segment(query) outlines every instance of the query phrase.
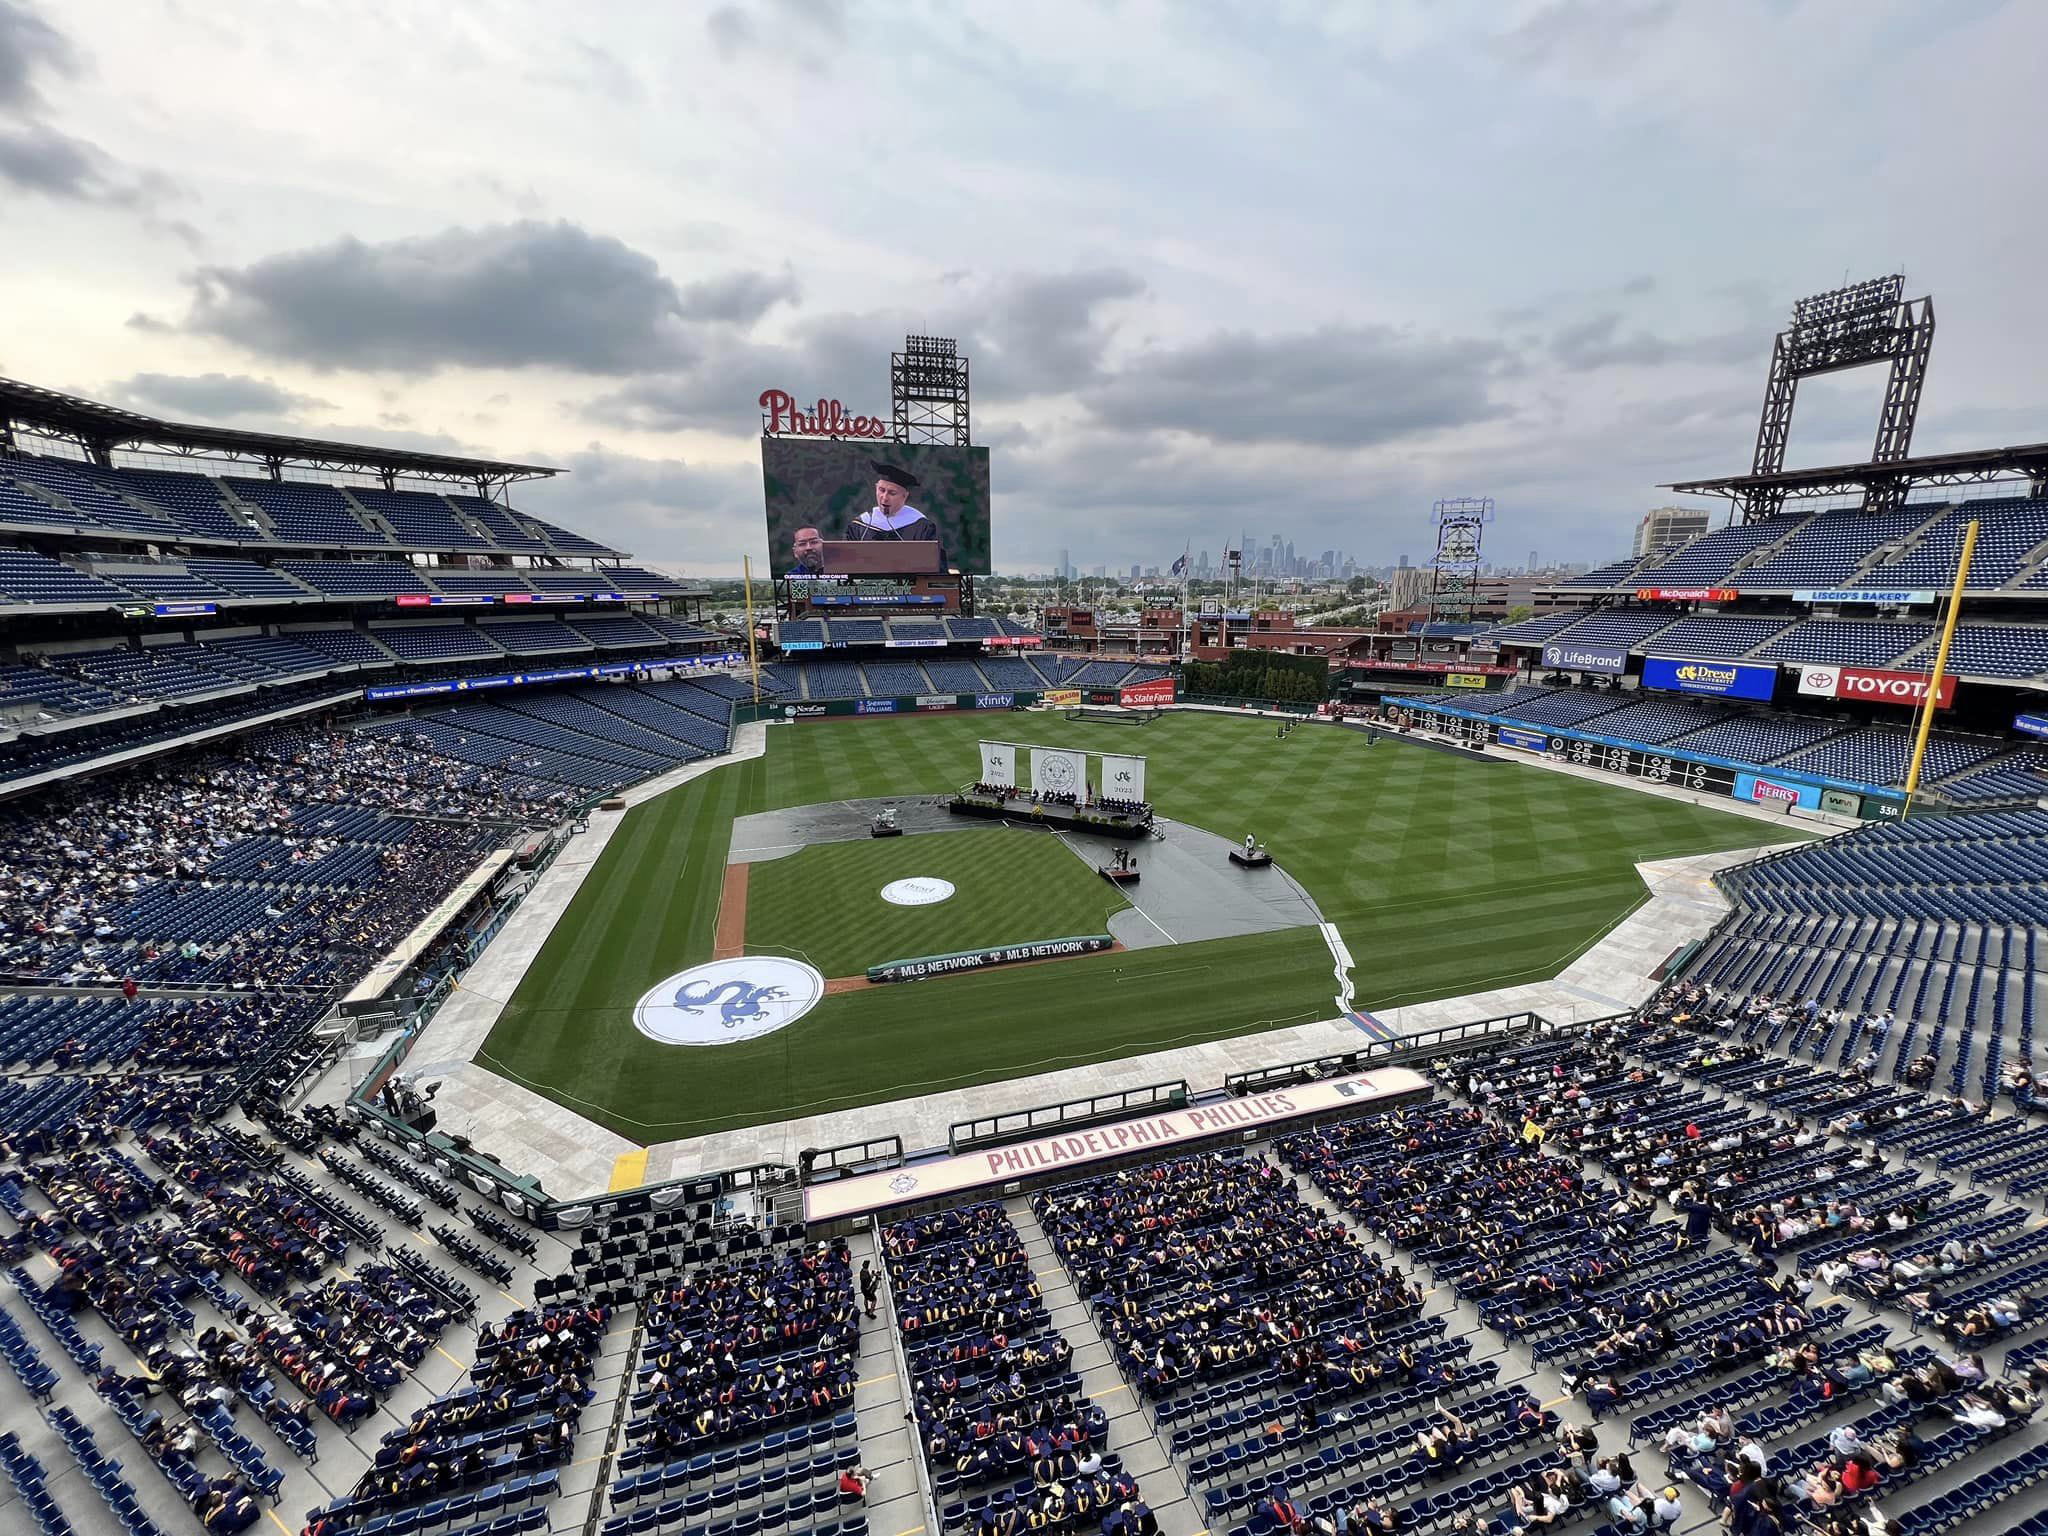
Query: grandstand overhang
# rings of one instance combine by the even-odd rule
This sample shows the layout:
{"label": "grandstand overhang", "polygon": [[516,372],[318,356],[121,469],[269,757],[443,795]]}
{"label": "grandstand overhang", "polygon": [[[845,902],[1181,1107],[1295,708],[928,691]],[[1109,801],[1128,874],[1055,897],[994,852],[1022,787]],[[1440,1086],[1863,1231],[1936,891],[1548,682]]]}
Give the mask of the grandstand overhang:
{"label": "grandstand overhang", "polygon": [[1770,507],[1788,500],[1863,495],[1867,507],[1875,511],[1898,505],[1914,490],[1990,483],[2023,478],[2034,495],[2048,494],[2048,442],[1925,456],[1885,463],[1876,461],[1666,484],[1661,488],[1680,494],[1722,497],[1745,507]]}
{"label": "grandstand overhang", "polygon": [[386,448],[321,439],[173,422],[10,379],[0,378],[0,445],[8,444],[15,429],[76,442],[94,462],[111,467],[115,450],[223,460],[258,468],[276,478],[286,466],[324,473],[349,473],[376,477],[388,483],[398,478],[474,486],[483,494],[517,482],[549,478],[563,472],[553,467]]}

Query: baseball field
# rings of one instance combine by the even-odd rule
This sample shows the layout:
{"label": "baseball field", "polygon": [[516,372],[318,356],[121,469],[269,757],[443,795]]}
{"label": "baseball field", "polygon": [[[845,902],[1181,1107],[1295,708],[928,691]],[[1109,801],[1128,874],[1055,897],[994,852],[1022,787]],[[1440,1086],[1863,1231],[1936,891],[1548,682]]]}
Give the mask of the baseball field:
{"label": "baseball field", "polygon": [[[979,737],[1147,755],[1150,797],[1159,813],[1233,839],[1254,832],[1345,938],[1359,1009],[1373,1010],[1552,977],[1645,898],[1636,862],[1784,841],[1793,834],[1738,816],[1524,765],[1476,760],[1317,726],[1277,740],[1270,721],[1173,713],[1140,730],[1033,713],[807,722],[770,729],[766,756],[724,766],[631,811],[540,950],[478,1057],[482,1064],[641,1142],[650,1142],[969,1085],[1335,1016],[1332,956],[1316,927],[1135,949],[896,985],[835,987],[810,1013],[778,1032],[709,1049],[667,1046],[636,1031],[632,1009],[648,988],[718,954],[733,820],[752,812],[871,797],[942,794],[975,777]],[[1124,900],[1055,838],[995,828],[809,847],[746,867],[745,950],[805,958],[828,978],[851,978],[878,961],[1098,931]],[[907,876],[942,876],[957,887],[943,907],[903,909],[877,902],[880,885]],[[742,926],[727,914],[726,950]]]}

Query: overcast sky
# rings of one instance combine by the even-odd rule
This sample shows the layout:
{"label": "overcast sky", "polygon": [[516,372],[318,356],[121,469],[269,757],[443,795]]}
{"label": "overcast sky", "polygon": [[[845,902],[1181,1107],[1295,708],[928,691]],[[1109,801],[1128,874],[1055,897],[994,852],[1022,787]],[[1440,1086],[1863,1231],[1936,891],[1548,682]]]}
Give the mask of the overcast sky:
{"label": "overcast sky", "polygon": [[[763,552],[756,397],[768,385],[885,413],[888,353],[912,330],[957,336],[973,360],[976,440],[992,445],[997,567],[1158,563],[1247,529],[1382,562],[1426,553],[1429,503],[1446,495],[1495,496],[1489,556],[1600,559],[1621,552],[1660,480],[1746,469],[1772,336],[1796,296],[1889,270],[1935,296],[1940,325],[1916,449],[1934,451],[2048,437],[2048,306],[2038,271],[2048,244],[2048,106],[2039,86],[2048,4],[1913,0],[1501,0],[1497,3],[866,3],[857,0],[556,4],[509,0],[0,0],[0,373],[174,417],[486,453],[569,468],[524,503],[675,570],[720,574]],[[1808,387],[1793,433],[1794,464],[1867,458],[1883,379],[1869,371]]]}

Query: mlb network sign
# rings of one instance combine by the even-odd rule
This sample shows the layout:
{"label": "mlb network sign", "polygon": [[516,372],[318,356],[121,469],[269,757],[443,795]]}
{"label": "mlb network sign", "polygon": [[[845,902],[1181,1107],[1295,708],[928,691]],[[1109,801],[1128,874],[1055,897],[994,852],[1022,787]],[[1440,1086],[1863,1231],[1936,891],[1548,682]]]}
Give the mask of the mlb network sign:
{"label": "mlb network sign", "polygon": [[[1926,673],[1845,667],[1803,666],[1800,670],[1798,690],[1801,694],[1893,704],[1916,708],[1924,702],[1930,678]],[[1944,675],[1936,697],[1937,710],[1950,707],[1955,689],[1955,677]]]}
{"label": "mlb network sign", "polygon": [[1645,660],[1641,683],[1647,688],[1693,694],[1768,701],[1775,690],[1777,671],[1775,666],[1659,658]]}

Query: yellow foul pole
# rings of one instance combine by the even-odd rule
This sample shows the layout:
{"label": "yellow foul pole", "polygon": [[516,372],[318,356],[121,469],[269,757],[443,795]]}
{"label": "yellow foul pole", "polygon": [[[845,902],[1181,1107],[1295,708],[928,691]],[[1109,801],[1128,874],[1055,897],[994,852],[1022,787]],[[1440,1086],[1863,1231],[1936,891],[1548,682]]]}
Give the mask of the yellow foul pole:
{"label": "yellow foul pole", "polygon": [[757,706],[761,698],[758,653],[752,596],[750,556],[743,556],[743,579],[746,629],[750,674],[753,692],[753,701]]}
{"label": "yellow foul pole", "polygon": [[1910,814],[1914,794],[1917,789],[1939,695],[1979,530],[1979,520],[1973,519],[1967,523],[1934,663],[1922,702],[1912,757],[1905,787],[1906,797],[1903,813]]}

